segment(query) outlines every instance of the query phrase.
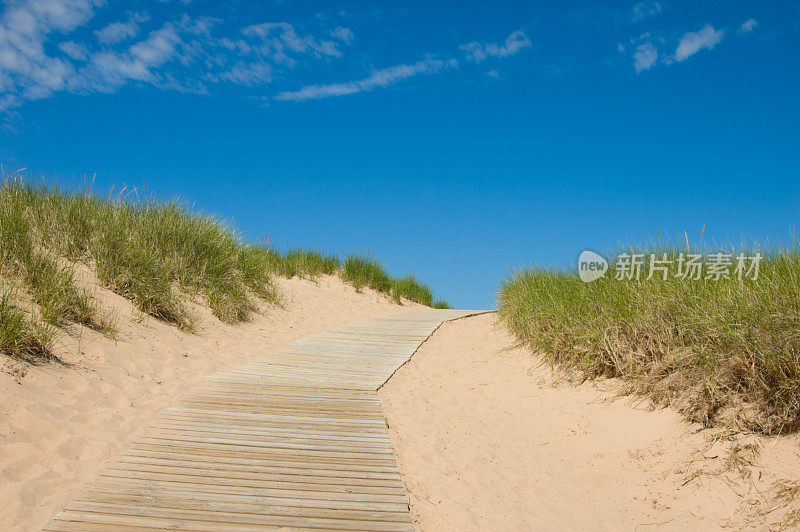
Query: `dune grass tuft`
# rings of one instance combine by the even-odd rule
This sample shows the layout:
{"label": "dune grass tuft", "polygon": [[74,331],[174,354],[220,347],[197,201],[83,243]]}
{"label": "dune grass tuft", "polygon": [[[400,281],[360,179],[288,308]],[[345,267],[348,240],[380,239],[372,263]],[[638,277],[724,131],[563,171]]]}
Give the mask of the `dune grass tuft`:
{"label": "dune grass tuft", "polygon": [[188,328],[192,328],[193,318],[186,311],[182,302],[187,297],[202,297],[217,317],[226,322],[245,320],[253,308],[251,293],[271,301],[277,297],[266,259],[248,249],[234,230],[216,218],[192,212],[177,202],[131,202],[120,199],[102,199],[87,193],[66,193],[16,180],[4,182],[0,187],[0,262],[3,275],[20,279],[36,304],[44,321],[57,325],[67,321],[82,323],[109,332],[113,329],[109,316],[100,311],[86,292],[78,288],[70,262],[84,262],[93,266],[101,284],[132,300],[143,312]]}
{"label": "dune grass tuft", "polygon": [[[432,290],[426,285],[418,281],[413,274],[401,277],[393,277],[388,273],[380,262],[376,260],[374,256],[362,254],[363,255],[351,255],[346,258],[339,273],[342,279],[352,284],[358,290],[366,286],[374,290],[390,295],[399,303],[402,298],[428,306],[434,306]],[[438,308],[450,308],[446,301],[437,299]]]}
{"label": "dune grass tuft", "polygon": [[[800,430],[800,251],[796,248],[760,251],[764,257],[757,280],[739,278],[690,280],[675,278],[676,270],[672,266],[665,281],[660,274],[649,280],[616,280],[613,275],[585,284],[575,273],[528,267],[505,279],[497,297],[501,317],[521,340],[533,347],[555,366],[578,370],[584,377],[619,377],[625,381],[628,391],[649,396],[657,404],[671,404],[691,420],[710,425],[719,423],[770,434]],[[657,253],[675,257],[677,250],[653,249]]]}
{"label": "dune grass tuft", "polygon": [[[401,297],[431,306],[433,293],[412,276],[392,278],[374,258],[350,257],[343,266],[337,255],[317,251],[293,250],[281,254],[265,245],[247,245],[233,227],[213,216],[196,213],[179,202],[131,201],[121,196],[105,199],[86,192],[68,193],[44,186],[35,186],[18,179],[6,179],[0,183],[0,280],[21,292],[3,291],[4,326],[11,324],[1,350],[8,353],[48,351],[55,329],[73,321],[114,336],[114,317],[100,307],[75,278],[74,263],[91,265],[102,285],[133,301],[142,312],[191,330],[196,322],[184,304],[187,298],[203,300],[220,320],[227,322],[245,321],[255,308],[254,297],[273,303],[280,297],[272,276],[315,278],[340,271],[342,278],[359,288],[367,286],[394,296],[399,303]],[[14,302],[30,300],[34,306],[28,312]],[[20,337],[11,336],[11,329],[18,329]],[[31,340],[39,337],[39,349]]]}
{"label": "dune grass tuft", "polygon": [[412,273],[403,277],[393,278],[391,293],[396,300],[403,298],[428,306],[433,306],[433,292],[428,286],[418,281]]}
{"label": "dune grass tuft", "polygon": [[75,283],[73,270],[68,266],[61,264],[56,257],[48,252],[48,247],[37,236],[36,217],[42,213],[31,200],[35,196],[24,186],[3,184],[0,188],[0,274],[20,281],[38,306],[41,317],[46,323],[58,325],[68,321],[78,322],[103,330],[111,329],[104,313],[99,310],[85,291],[79,289]]}
{"label": "dune grass tuft", "polygon": [[324,274],[335,274],[340,267],[340,261],[337,255],[314,250],[290,250],[283,254],[277,251],[267,248],[262,248],[267,255],[269,270],[277,275],[288,278],[296,277],[315,279]]}
{"label": "dune grass tuft", "polygon": [[432,307],[436,309],[452,309],[452,307],[446,300],[438,299],[437,299],[433,302]]}
{"label": "dune grass tuft", "polygon": [[55,337],[55,332],[52,328],[36,320],[16,305],[16,298],[13,291],[4,291],[0,296],[0,351],[14,357],[34,363],[50,358]]}
{"label": "dune grass tuft", "polygon": [[381,264],[372,256],[359,255],[350,255],[345,260],[340,271],[340,277],[345,281],[350,283],[358,290],[367,287],[386,294],[390,293],[392,286],[392,279]]}

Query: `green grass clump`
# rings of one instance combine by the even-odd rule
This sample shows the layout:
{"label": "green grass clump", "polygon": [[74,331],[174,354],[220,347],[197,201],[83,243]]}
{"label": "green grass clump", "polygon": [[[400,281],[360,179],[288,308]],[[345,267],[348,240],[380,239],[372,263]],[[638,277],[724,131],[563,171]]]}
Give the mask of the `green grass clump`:
{"label": "green grass clump", "polygon": [[[344,262],[339,273],[341,278],[346,282],[351,283],[357,290],[361,290],[365,286],[377,291],[390,295],[398,302],[403,298],[428,306],[434,306],[432,290],[426,285],[418,281],[413,274],[401,277],[392,277],[385,269],[382,264],[372,256],[360,255],[349,255]],[[446,301],[436,300],[437,308],[450,308]]]}
{"label": "green grass clump", "polygon": [[250,293],[272,301],[277,296],[265,258],[248,250],[234,230],[214,217],[196,214],[176,202],[155,203],[104,200],[87,193],[70,194],[43,187],[35,187],[16,180],[0,184],[0,262],[3,274],[21,280],[37,305],[44,320],[55,325],[70,321],[82,323],[107,331],[111,329],[110,317],[98,310],[88,295],[77,287],[72,268],[62,265],[58,257],[74,262],[84,262],[93,266],[101,283],[118,293],[133,300],[143,312],[191,328],[192,320],[181,303],[185,295],[203,297],[217,317],[229,323],[246,319],[253,306]]}
{"label": "green grass clump", "polygon": [[[204,297],[216,317],[228,323],[246,319],[253,306],[249,293],[254,293],[266,299],[274,300],[276,294],[264,259],[249,251],[234,230],[213,216],[200,215],[173,201],[160,203],[104,200],[88,194],[69,194],[42,187],[33,187],[16,181],[3,183],[0,196],[13,205],[14,236],[73,261],[92,263],[101,282],[114,291],[133,300],[143,312],[190,328],[192,320],[181,303],[184,295]],[[52,294],[55,286],[67,290],[75,285],[64,273],[59,280],[48,272],[44,279],[40,278],[29,284],[34,293]],[[62,313],[67,320],[85,322],[86,309],[81,309],[82,296],[58,297],[60,301],[68,300],[72,313]]]}
{"label": "green grass clump", "polygon": [[345,260],[339,273],[341,278],[345,281],[353,285],[357,290],[361,290],[365,286],[377,291],[388,294],[391,292],[392,284],[392,279],[381,264],[373,256],[357,255],[350,255]]}
{"label": "green grass clump", "polygon": [[270,256],[271,250],[262,246],[248,245],[244,245],[239,250],[239,266],[242,272],[244,281],[250,290],[258,296],[267,301],[276,301],[279,297],[278,290],[271,275],[273,271],[272,269]]}
{"label": "green grass clump", "polygon": [[433,306],[433,292],[428,286],[419,282],[412,273],[404,277],[394,278],[391,291],[393,296],[396,300],[403,298],[428,306]]}
{"label": "green grass clump", "polygon": [[452,307],[446,300],[438,299],[433,302],[432,307],[436,309],[452,309]]}
{"label": "green grass clump", "polygon": [[337,255],[313,250],[290,250],[283,254],[277,251],[267,248],[262,248],[267,255],[269,269],[277,275],[288,278],[296,277],[315,279],[324,274],[334,274],[340,267],[340,261]]}
{"label": "green grass clump", "polygon": [[15,303],[15,297],[12,291],[4,291],[0,296],[0,351],[8,355],[35,363],[50,357],[55,335],[53,329],[28,316],[26,312],[18,307]]}
{"label": "green grass clump", "polygon": [[30,201],[32,196],[26,187],[3,184],[0,188],[0,274],[20,281],[38,306],[41,317],[47,323],[58,325],[68,321],[74,321],[104,330],[109,327],[105,316],[97,307],[85,291],[79,289],[75,283],[73,270],[68,266],[60,264],[37,237],[34,220],[39,213],[33,210],[37,206]]}
{"label": "green grass clump", "polygon": [[[612,274],[590,283],[583,283],[575,273],[528,267],[506,279],[497,295],[500,314],[514,334],[544,355],[555,366],[576,369],[589,378],[604,376],[622,378],[630,392],[648,395],[657,404],[671,404],[692,420],[708,424],[721,423],[766,433],[778,433],[800,429],[800,250],[795,248],[763,252],[758,279],[684,280],[675,277],[677,265],[670,266],[667,281],[660,274],[649,280],[616,280]],[[677,250],[653,249],[655,253],[676,259]]]}

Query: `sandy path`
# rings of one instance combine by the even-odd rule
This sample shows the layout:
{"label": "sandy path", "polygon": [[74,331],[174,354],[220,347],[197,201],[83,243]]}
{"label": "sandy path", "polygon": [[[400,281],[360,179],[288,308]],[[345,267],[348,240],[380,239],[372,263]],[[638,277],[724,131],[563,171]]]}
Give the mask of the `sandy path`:
{"label": "sandy path", "polygon": [[185,393],[204,376],[263,357],[266,351],[289,344],[300,337],[380,315],[420,308],[415,304],[397,305],[382,295],[366,290],[360,294],[334,276],[325,276],[317,283],[301,280],[279,280],[285,301],[284,307],[269,306],[247,323],[226,326],[200,307],[192,309],[201,319],[197,334],[184,333],[167,324],[137,313],[128,301],[102,289],[97,295],[109,306],[118,310],[120,331],[116,343],[85,328],[75,328],[72,335],[64,338],[58,353],[71,367],[50,364],[33,368],[0,356],[0,456],[0,530],[39,530],[83,486],[95,477],[105,460],[120,453],[136,435],[147,427],[153,415]]}
{"label": "sandy path", "polygon": [[670,409],[652,411],[632,405],[630,399],[608,400],[611,396],[594,385],[556,384],[550,370],[540,366],[530,352],[515,347],[510,335],[496,325],[494,315],[481,315],[444,324],[379,392],[415,522],[421,530],[490,530],[553,529],[642,530],[657,528],[705,530],[727,526],[737,529],[750,525],[763,530],[785,518],[785,509],[769,511],[775,481],[788,476],[800,480],[798,437],[760,439],[761,453],[750,482],[734,471],[722,472],[727,466],[732,442],[708,444],[709,432],[684,422]]}

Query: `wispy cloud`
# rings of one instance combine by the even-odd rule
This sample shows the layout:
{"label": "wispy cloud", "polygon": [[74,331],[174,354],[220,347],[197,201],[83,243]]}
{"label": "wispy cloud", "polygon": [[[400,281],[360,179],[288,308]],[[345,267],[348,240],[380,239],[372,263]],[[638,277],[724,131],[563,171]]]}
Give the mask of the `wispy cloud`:
{"label": "wispy cloud", "polygon": [[[96,3],[90,0],[40,0],[36,2],[8,4],[0,19],[0,87],[4,93],[0,99],[0,111],[17,106],[24,100],[44,98],[56,91],[63,90],[75,71],[69,57],[52,57],[45,52],[45,41],[50,32],[69,33],[92,17]],[[67,50],[77,54],[78,48],[68,46]]]}
{"label": "wispy cloud", "polygon": [[656,62],[658,58],[658,51],[652,43],[645,43],[636,47],[634,54],[634,67],[637,73],[650,69]]}
{"label": "wispy cloud", "polygon": [[[460,65],[456,59],[443,60],[430,58],[411,64],[403,64],[372,71],[367,77],[352,81],[336,83],[307,85],[296,91],[282,91],[275,96],[275,100],[292,101],[296,102],[361,93],[392,85],[415,76],[440,72],[448,68],[456,68]],[[459,49],[465,52],[468,60],[478,63],[490,57],[502,58],[514,55],[532,44],[524,32],[518,30],[511,33],[502,44],[475,41],[459,46]],[[486,73],[489,77],[500,78],[498,70],[491,70]],[[343,35],[342,41],[348,41]]]}
{"label": "wispy cloud", "polygon": [[279,100],[301,101],[353,94],[373,90],[380,87],[387,87],[406,79],[422,74],[431,74],[441,71],[449,65],[454,67],[457,63],[453,60],[447,61],[432,59],[426,59],[413,64],[403,64],[373,71],[368,77],[355,81],[318,85],[308,85],[296,91],[286,91],[278,93],[275,98]]}
{"label": "wispy cloud", "polygon": [[288,22],[269,22],[245,27],[232,37],[217,37],[212,34],[219,21],[206,17],[192,18],[184,14],[170,22],[163,22],[145,32],[141,31],[150,18],[147,13],[130,14],[126,20],[111,23],[88,33],[97,39],[80,39],[74,29],[90,26],[96,10],[105,5],[105,0],[37,0],[28,2],[10,2],[0,14],[0,113],[19,106],[26,100],[45,98],[58,91],[78,93],[113,92],[130,82],[145,83],[166,89],[208,93],[207,84],[227,83],[249,87],[272,83],[275,69],[292,69],[301,57],[324,60],[342,56],[342,50],[356,38],[350,29],[340,26],[322,31],[322,37],[299,32]]}
{"label": "wispy cloud", "polygon": [[634,5],[632,17],[634,21],[638,21],[660,14],[663,9],[658,1],[650,0],[644,0]]}
{"label": "wispy cloud", "polygon": [[739,32],[744,33],[748,33],[754,30],[758,26],[758,22],[755,19],[751,18],[742,23],[739,28]]}
{"label": "wispy cloud", "polygon": [[63,53],[72,59],[81,61],[87,59],[89,54],[87,47],[73,41],[66,41],[59,44],[58,47]]}
{"label": "wispy cloud", "polygon": [[349,28],[343,27],[338,27],[333,30],[330,33],[331,36],[341,41],[345,44],[351,44],[355,37],[353,32]]}
{"label": "wispy cloud", "polygon": [[227,81],[236,84],[248,86],[254,86],[266,84],[271,82],[273,69],[269,63],[263,62],[259,63],[239,63],[235,65],[230,69],[209,78],[213,81]]}
{"label": "wispy cloud", "polygon": [[111,44],[120,42],[137,35],[139,31],[139,23],[146,21],[149,17],[142,14],[135,14],[130,17],[128,21],[111,23],[103,28],[94,32],[98,40],[102,43],[107,44]]}
{"label": "wispy cloud", "polygon": [[110,92],[120,87],[129,81],[141,81],[153,83],[158,82],[158,76],[153,70],[175,59],[181,39],[172,23],[152,32],[144,39],[123,52],[103,51],[94,54],[91,58],[89,65],[82,69],[75,81],[76,87],[104,92]]}
{"label": "wispy cloud", "polygon": [[476,62],[480,62],[490,57],[507,57],[516,54],[521,50],[531,46],[531,42],[523,31],[518,30],[511,33],[506,39],[504,44],[490,43],[475,41],[462,45],[458,48],[464,51],[468,59]]}
{"label": "wispy cloud", "polygon": [[724,35],[724,30],[717,30],[709,23],[700,30],[696,32],[688,32],[681,37],[674,54],[674,59],[680,62],[684,61],[693,55],[704,49],[713,49],[722,39]]}
{"label": "wispy cloud", "polygon": [[[251,90],[291,78],[290,71],[305,69],[307,74],[316,64],[327,65],[344,57],[357,40],[351,28],[341,26],[342,16],[333,19],[329,26],[325,20],[315,20],[308,30],[284,21],[268,21],[237,28],[210,17],[183,14],[184,1],[164,0],[158,8],[160,20],[154,20],[144,11],[111,18],[96,16],[106,5],[106,0],[6,0],[0,3],[0,114],[8,113],[28,100],[46,98],[57,92],[80,94],[112,93],[127,85],[148,85],[162,89],[211,94],[215,90]],[[390,86],[415,76],[427,75],[458,67],[458,59],[440,59],[454,54],[427,54],[425,59],[371,71],[363,78],[345,82],[308,84],[297,91],[285,90],[275,96],[278,100],[301,101],[364,92]],[[490,58],[502,58],[514,55],[532,44],[523,31],[513,31],[502,43],[474,41],[460,47],[470,62],[479,63]],[[491,69],[487,75],[498,77],[497,70]]]}
{"label": "wispy cloud", "polygon": [[310,35],[299,36],[293,26],[285,22],[265,23],[246,27],[241,31],[245,36],[256,37],[261,40],[260,51],[265,55],[272,55],[275,59],[288,60],[287,52],[305,53],[311,52],[319,56],[332,56],[337,57],[341,56],[341,52],[336,42],[329,40],[320,40]]}
{"label": "wispy cloud", "polygon": [[[619,43],[617,47],[618,51],[630,56],[633,61],[633,67],[637,74],[650,69],[661,63],[667,65],[685,61],[702,50],[711,50],[719,44],[725,35],[725,29],[717,29],[709,23],[699,30],[687,32],[680,36],[676,41],[659,34],[643,33],[635,38],[630,39],[628,43]],[[740,32],[745,33],[752,30],[756,23],[752,18],[744,23],[749,29],[745,30],[740,29]],[[748,23],[753,20],[752,24]]]}

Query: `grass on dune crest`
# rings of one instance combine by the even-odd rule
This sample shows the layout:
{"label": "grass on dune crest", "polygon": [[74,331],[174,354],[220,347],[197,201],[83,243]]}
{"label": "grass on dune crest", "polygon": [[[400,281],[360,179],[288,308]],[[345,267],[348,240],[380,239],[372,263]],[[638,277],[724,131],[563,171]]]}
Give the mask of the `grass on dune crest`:
{"label": "grass on dune crest", "polygon": [[[0,290],[3,334],[0,350],[11,354],[49,352],[59,328],[69,322],[80,323],[114,336],[114,317],[100,306],[87,291],[81,288],[72,265],[80,262],[92,267],[102,285],[133,301],[142,312],[191,330],[195,319],[185,308],[186,298],[203,300],[220,320],[231,323],[245,320],[255,308],[255,297],[273,303],[280,298],[272,276],[311,278],[338,272],[342,266],[338,256],[315,251],[293,250],[281,254],[265,245],[247,245],[234,228],[214,216],[200,214],[177,202],[129,201],[121,197],[104,199],[89,193],[67,193],[43,186],[34,186],[17,179],[7,179],[0,183]],[[431,291],[411,276],[397,279],[388,276],[376,260],[369,263],[383,273],[387,284],[380,284],[380,291],[432,305]],[[361,282],[359,276],[349,282]]]}
{"label": "grass on dune crest", "polygon": [[372,255],[349,255],[343,263],[339,272],[342,279],[352,284],[358,290],[365,286],[382,293],[389,294],[398,302],[403,298],[428,306],[435,306],[435,308],[451,308],[447,302],[441,299],[434,301],[433,292],[428,286],[418,281],[413,274],[402,277],[393,277],[385,269]]}
{"label": "grass on dune crest", "polygon": [[343,280],[350,283],[358,290],[362,289],[365,286],[382,293],[390,293],[392,286],[392,279],[381,264],[371,256],[361,255],[350,255],[345,260],[340,271],[340,275]]}
{"label": "grass on dune crest", "polygon": [[[245,319],[252,306],[247,291],[248,286],[269,285],[270,277],[250,271],[246,283],[241,242],[234,231],[214,217],[195,214],[176,202],[156,203],[146,202],[134,203],[104,200],[88,194],[65,194],[48,189],[7,182],[2,188],[0,196],[16,206],[28,226],[24,232],[37,246],[73,261],[92,263],[101,282],[116,292],[133,300],[142,311],[185,327],[191,327],[191,319],[182,306],[180,292],[204,297],[215,315],[224,321],[233,322]],[[256,292],[268,294],[269,290],[260,286]]]}
{"label": "grass on dune crest", "polygon": [[268,248],[264,248],[268,258],[268,269],[277,275],[288,278],[296,277],[315,279],[323,274],[334,274],[340,268],[340,261],[337,255],[313,250],[290,250],[283,254]]}
{"label": "grass on dune crest", "polygon": [[[4,278],[16,280],[25,290],[36,304],[41,318],[46,324],[59,325],[69,321],[78,322],[111,333],[113,329],[109,316],[96,305],[84,290],[80,289],[75,282],[73,270],[59,261],[57,257],[48,252],[41,239],[37,237],[37,205],[30,204],[26,188],[3,185],[0,189],[0,273]],[[5,291],[3,297],[10,298],[13,291]]]}
{"label": "grass on dune crest", "polygon": [[[535,268],[519,270],[506,279],[497,295],[500,315],[519,338],[544,355],[553,365],[577,370],[586,377],[620,377],[630,392],[648,395],[657,404],[673,406],[692,420],[709,425],[717,423],[770,434],[800,430],[800,249],[794,248],[759,251],[764,256],[757,279],[686,280],[675,278],[675,267],[671,267],[666,282],[659,274],[650,280],[615,280],[612,270],[607,277],[584,284],[575,273]],[[676,250],[653,249],[655,253],[676,256]]]}

